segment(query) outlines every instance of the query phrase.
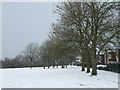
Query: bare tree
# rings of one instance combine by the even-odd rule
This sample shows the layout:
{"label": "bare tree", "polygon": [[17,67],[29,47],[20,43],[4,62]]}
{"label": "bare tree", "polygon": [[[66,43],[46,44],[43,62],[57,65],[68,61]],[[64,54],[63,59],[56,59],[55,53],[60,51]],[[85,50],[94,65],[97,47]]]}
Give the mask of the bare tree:
{"label": "bare tree", "polygon": [[[96,48],[97,50],[98,46],[103,46],[98,48],[101,50],[107,43],[112,42],[113,42],[112,39],[117,36],[118,32],[119,34],[118,28],[117,19],[113,18],[117,16],[118,15],[112,14],[116,12],[117,3],[111,2],[65,2],[63,3],[59,3],[61,4],[57,5],[57,9],[56,11],[60,16],[59,22],[57,23],[59,27],[60,28],[56,28],[53,33],[56,33],[55,36],[59,38],[57,39],[61,39],[66,42],[71,42],[78,43],[79,46],[80,44],[80,48],[77,50],[81,52],[80,53],[82,57],[82,71],[86,70],[84,68],[85,61],[87,61],[87,72],[90,72],[90,67],[89,58],[84,58],[90,53],[92,60],[92,75],[97,75],[97,67],[96,69],[97,61],[97,53]],[[112,22],[112,24],[109,23]],[[99,44],[103,43],[102,44],[102,45]],[[85,60],[86,59],[88,60]]]}
{"label": "bare tree", "polygon": [[31,70],[33,66],[33,61],[36,55],[37,55],[38,45],[38,44],[33,42],[33,43],[28,44],[28,45],[23,52],[29,59],[31,64]]}

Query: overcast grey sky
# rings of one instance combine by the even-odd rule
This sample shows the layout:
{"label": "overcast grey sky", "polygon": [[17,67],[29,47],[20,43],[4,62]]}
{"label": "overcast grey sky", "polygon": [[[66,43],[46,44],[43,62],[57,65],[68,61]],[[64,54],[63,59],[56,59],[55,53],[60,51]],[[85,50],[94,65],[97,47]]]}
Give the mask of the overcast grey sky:
{"label": "overcast grey sky", "polygon": [[48,33],[50,32],[50,28],[49,30],[51,24],[56,21],[57,16],[53,14],[53,9],[55,9],[55,5],[58,3],[52,2],[38,2],[40,3],[34,2],[36,3],[30,2],[24,2],[22,3],[3,3],[2,8],[2,36],[3,34],[2,38],[3,52],[3,57],[13,57],[21,53],[28,44],[32,42],[38,42],[40,44],[48,38]]}

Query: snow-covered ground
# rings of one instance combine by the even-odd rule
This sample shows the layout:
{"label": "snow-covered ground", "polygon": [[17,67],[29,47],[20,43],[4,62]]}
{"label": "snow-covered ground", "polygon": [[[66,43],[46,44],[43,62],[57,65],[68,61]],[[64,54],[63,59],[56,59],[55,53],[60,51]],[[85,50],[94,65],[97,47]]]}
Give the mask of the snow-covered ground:
{"label": "snow-covered ground", "polygon": [[[118,88],[118,74],[116,73],[106,71],[98,70],[98,75],[96,76],[92,76],[89,74],[85,72],[81,72],[81,67],[75,66],[70,67],[69,65],[69,67],[64,69],[58,68],[54,68],[53,70],[52,66],[50,69],[45,68],[47,69],[40,68],[42,67],[37,68],[29,69],[31,68],[26,68],[8,69],[2,69],[2,87],[5,88]],[[0,83],[1,85],[1,81]]]}
{"label": "snow-covered ground", "polygon": [[0,90],[2,89],[2,70],[0,70]]}

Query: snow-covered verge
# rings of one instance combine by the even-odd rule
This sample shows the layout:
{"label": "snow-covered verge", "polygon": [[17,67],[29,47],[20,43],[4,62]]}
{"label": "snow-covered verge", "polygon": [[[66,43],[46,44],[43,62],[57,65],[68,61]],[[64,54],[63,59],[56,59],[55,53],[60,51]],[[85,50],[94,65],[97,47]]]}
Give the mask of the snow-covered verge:
{"label": "snow-covered verge", "polygon": [[58,68],[54,68],[53,70],[52,66],[50,69],[44,69],[40,67],[38,68],[32,68],[34,69],[26,68],[8,69],[2,69],[2,87],[5,88],[118,88],[118,74],[116,73],[106,71],[98,70],[98,75],[96,76],[92,76],[89,74],[85,72],[81,72],[81,67],[75,66],[70,67],[69,65],[69,67],[64,69]]}
{"label": "snow-covered verge", "polygon": [[97,68],[102,67],[104,68],[108,66],[106,65],[97,65]]}

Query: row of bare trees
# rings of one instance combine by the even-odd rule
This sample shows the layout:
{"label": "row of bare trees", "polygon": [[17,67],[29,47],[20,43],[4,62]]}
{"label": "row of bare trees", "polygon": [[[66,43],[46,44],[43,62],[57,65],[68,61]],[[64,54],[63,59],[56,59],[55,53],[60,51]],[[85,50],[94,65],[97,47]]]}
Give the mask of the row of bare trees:
{"label": "row of bare trees", "polygon": [[[29,43],[20,55],[18,55],[14,58],[9,58],[7,57],[0,61],[2,61],[2,67],[5,68],[15,68],[26,67],[30,67],[32,70],[32,67],[43,67],[45,70],[45,66],[46,67],[50,68],[50,66],[53,66],[54,69],[55,65],[57,68],[60,64],[62,67],[63,68],[64,68],[66,64],[66,68],[68,64],[69,65],[74,61],[76,57],[75,56],[75,52],[74,54],[66,52],[67,50],[65,51],[66,48],[64,46],[64,48],[60,46],[56,45],[54,40],[46,40],[43,44],[39,46],[38,43],[32,42],[34,43]],[[68,55],[66,56],[65,57],[65,52]]]}
{"label": "row of bare trees", "polygon": [[[85,71],[85,61],[87,65],[87,73],[91,72],[90,71],[90,62],[92,65],[92,75],[97,75],[97,67],[96,69],[97,63],[97,59],[101,51],[107,46],[113,45],[117,48],[118,43],[117,38],[120,38],[119,36],[120,32],[118,23],[119,19],[118,15],[119,9],[119,3],[117,2],[64,2],[57,5],[57,9],[55,11],[60,17],[57,23],[53,23],[52,28],[53,31],[51,32],[50,37],[56,39],[57,43],[62,44],[64,49],[70,46],[73,47],[69,50],[76,50],[74,51],[78,53],[75,55],[80,55],[82,58],[82,71]],[[65,52],[66,51],[63,51],[64,53],[63,56],[67,55]]]}
{"label": "row of bare trees", "polygon": [[62,67],[63,68],[68,65],[75,61],[75,60],[77,56],[81,56],[82,57],[81,61],[82,65],[82,71],[85,71],[85,65],[87,68],[87,73],[90,73],[90,67],[92,67],[92,75],[97,75],[97,67],[96,69],[97,64],[97,60],[100,53],[103,50],[107,47],[109,48],[112,44],[112,46],[117,48],[119,43],[117,40],[120,38],[119,35],[120,34],[118,22],[119,20],[118,14],[119,10],[119,3],[117,2],[61,2],[56,6],[56,10],[54,12],[59,15],[59,19],[57,19],[57,22],[52,24],[51,28],[52,30],[49,34],[49,39],[47,40],[40,46],[36,43],[30,43],[25,49],[23,53],[23,56],[28,59],[29,63],[29,66],[33,67],[34,66],[34,62],[37,62],[38,66],[41,66],[50,68],[52,65],[54,69],[55,66],[61,65]]}
{"label": "row of bare trees", "polygon": [[1,63],[2,61],[2,68],[17,68],[28,67],[32,67],[30,68],[35,67],[42,67],[43,65],[42,66],[42,61],[36,57],[35,56],[32,62],[32,66],[31,63],[30,58],[27,56],[23,54],[21,54],[14,57],[15,58],[11,58],[5,57],[4,59],[0,60]]}

